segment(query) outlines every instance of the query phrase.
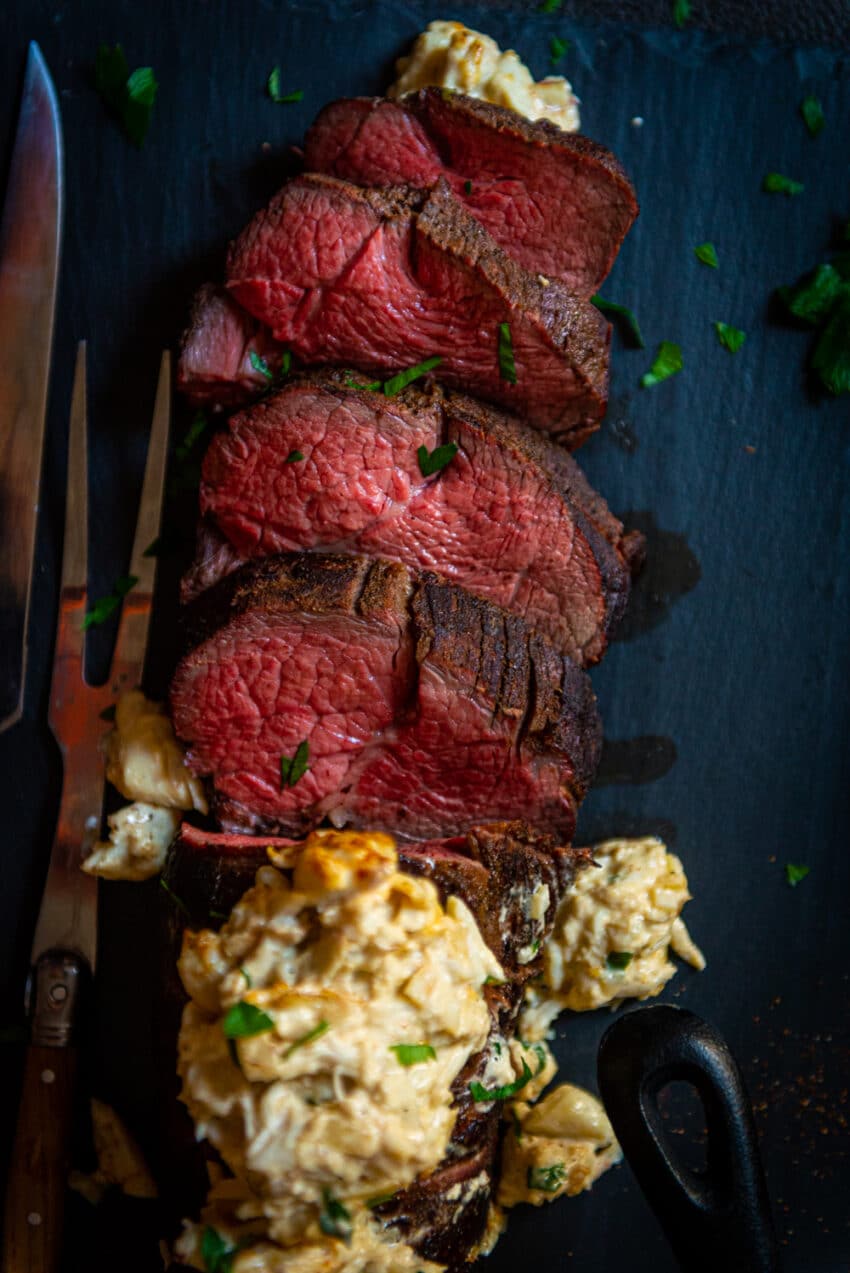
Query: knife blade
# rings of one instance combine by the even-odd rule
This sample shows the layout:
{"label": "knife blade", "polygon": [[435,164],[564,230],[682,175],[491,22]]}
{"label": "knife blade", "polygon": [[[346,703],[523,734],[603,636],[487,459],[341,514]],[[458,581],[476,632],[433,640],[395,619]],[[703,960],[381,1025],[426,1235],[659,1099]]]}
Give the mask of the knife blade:
{"label": "knife blade", "polygon": [[60,117],[55,89],[38,44],[30,42],[22,100],[0,232],[0,733],[22,715],[30,597],[60,248],[63,200],[63,149]]}

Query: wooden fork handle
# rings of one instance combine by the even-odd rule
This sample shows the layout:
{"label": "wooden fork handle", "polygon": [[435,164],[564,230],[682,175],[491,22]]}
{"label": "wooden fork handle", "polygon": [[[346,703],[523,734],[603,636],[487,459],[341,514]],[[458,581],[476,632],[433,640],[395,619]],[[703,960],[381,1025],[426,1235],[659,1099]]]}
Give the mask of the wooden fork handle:
{"label": "wooden fork handle", "polygon": [[3,1273],[56,1273],[59,1267],[62,1238],[64,1206],[69,1164],[69,1150],[77,1060],[77,1050],[70,1046],[54,1047],[32,1044],[27,1049],[21,1100],[7,1186],[3,1243]]}

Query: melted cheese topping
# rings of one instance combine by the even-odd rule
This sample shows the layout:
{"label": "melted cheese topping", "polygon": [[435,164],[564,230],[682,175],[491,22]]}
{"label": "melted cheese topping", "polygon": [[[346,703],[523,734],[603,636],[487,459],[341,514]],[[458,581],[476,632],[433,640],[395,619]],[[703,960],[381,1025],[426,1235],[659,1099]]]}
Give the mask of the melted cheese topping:
{"label": "melted cheese topping", "polygon": [[82,869],[90,874],[104,878],[137,881],[147,879],[160,872],[164,864],[168,849],[175,836],[180,823],[180,813],[170,809],[137,801],[108,816],[109,839],[97,843],[82,865]]}
{"label": "melted cheese topping", "polygon": [[[315,832],[296,856],[292,884],[276,869],[264,866],[220,932],[186,932],[178,969],[190,998],[181,1025],[178,1069],[183,1082],[182,1096],[198,1126],[235,1173],[275,1209],[266,1215],[272,1240],[287,1247],[303,1240],[315,1226],[327,1188],[354,1213],[371,1197],[393,1193],[439,1163],[446,1151],[455,1119],[450,1086],[468,1058],[485,1046],[491,1020],[481,989],[488,977],[503,979],[502,969],[483,941],[468,908],[454,897],[443,907],[433,883],[399,873],[394,843],[386,835]],[[227,1013],[237,1010],[265,1013],[266,1029],[229,1040],[222,1029]],[[405,1056],[398,1047],[427,1045],[428,1052]]]}
{"label": "melted cheese topping", "polygon": [[610,840],[593,848],[595,865],[581,872],[561,903],[552,932],[543,949],[543,968],[540,980],[528,990],[520,1029],[528,1039],[544,1036],[553,1018],[564,1008],[580,1012],[631,998],[643,999],[658,994],[676,970],[668,955],[670,949],[700,970],[705,966],[704,957],[691,939],[679,914],[691,895],[681,861],[655,837],[633,840]]}
{"label": "melted cheese topping", "polygon": [[578,101],[568,81],[562,77],[549,77],[536,83],[529,70],[513,50],[502,51],[492,38],[454,21],[434,21],[418,36],[409,55],[396,63],[397,78],[386,94],[392,99],[428,86],[444,87],[512,109],[531,120],[547,119],[567,131],[577,131],[580,126]]}
{"label": "melted cheese topping", "polygon": [[175,809],[208,812],[202,783],[186,766],[184,752],[174,734],[171,722],[162,706],[147,699],[140,691],[134,690],[121,695],[116,704],[115,727],[106,738],[106,777],[128,799]]}
{"label": "melted cheese topping", "polygon": [[501,1206],[510,1207],[522,1202],[541,1205],[565,1194],[572,1196],[590,1187],[603,1172],[622,1159],[622,1154],[601,1102],[589,1092],[570,1084],[561,1084],[535,1105],[516,1101],[512,1107],[513,1128],[508,1130],[504,1139],[498,1201]]}

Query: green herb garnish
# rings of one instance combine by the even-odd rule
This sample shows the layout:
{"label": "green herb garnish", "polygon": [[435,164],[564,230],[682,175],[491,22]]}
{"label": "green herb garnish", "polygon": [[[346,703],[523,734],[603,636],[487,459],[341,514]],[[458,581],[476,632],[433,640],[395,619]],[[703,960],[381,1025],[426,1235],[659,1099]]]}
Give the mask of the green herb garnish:
{"label": "green herb garnish", "polygon": [[695,246],[694,251],[695,255],[700,262],[712,268],[717,269],[719,265],[717,254],[714,246],[711,241]]}
{"label": "green herb garnish", "polygon": [[252,349],[249,356],[250,364],[254,371],[263,376],[270,383],[273,379],[273,375],[265,358],[259,355]]}
{"label": "green herb garnish", "polygon": [[810,95],[804,98],[800,104],[800,112],[810,135],[815,138],[825,126],[825,119],[821,103],[818,98]]}
{"label": "green herb garnish", "polygon": [[527,1174],[527,1184],[529,1188],[549,1193],[555,1193],[567,1179],[566,1167],[562,1161],[547,1167],[529,1167]]}
{"label": "green herb garnish", "polygon": [[674,0],[673,7],[673,19],[676,26],[681,30],[691,17],[691,6],[689,0]]}
{"label": "green herb garnish", "polygon": [[268,95],[274,103],[279,104],[295,103],[301,101],[304,96],[304,90],[298,90],[281,95],[281,82],[279,66],[275,66],[269,74],[267,82]]}
{"label": "green herb garnish", "polygon": [[281,363],[278,375],[279,380],[285,377],[290,373],[292,365],[292,353],[288,350],[284,350],[281,356]]}
{"label": "green herb garnish", "polygon": [[374,1209],[383,1205],[394,1198],[397,1191],[393,1191],[372,1197],[366,1200],[365,1206],[370,1209]]}
{"label": "green herb garnish", "polygon": [[132,589],[138,581],[138,577],[133,575],[119,577],[114,586],[113,591],[95,602],[91,609],[86,612],[82,624],[82,630],[86,631],[93,626],[102,624],[120,607],[124,598]]}
{"label": "green herb garnish", "polygon": [[294,787],[306,772],[309,766],[309,741],[305,738],[298,745],[293,757],[280,756],[280,769],[281,791],[286,787]]}
{"label": "green herb garnish", "polygon": [[283,1056],[284,1060],[288,1059],[295,1051],[325,1034],[330,1028],[329,1023],[323,1019],[311,1030],[296,1040],[284,1051]]}
{"label": "green herb garnish", "polygon": [[538,12],[549,14],[553,13],[559,10],[563,3],[563,0],[543,0],[543,2],[539,5]]}
{"label": "green herb garnish", "polygon": [[498,359],[501,378],[507,382],[515,385],[517,381],[516,371],[510,326],[507,322],[499,323],[498,334]]}
{"label": "green herb garnish", "polygon": [[507,984],[506,980],[497,978],[489,975],[485,980],[484,985],[497,986],[502,986]]}
{"label": "green herb garnish", "polygon": [[827,389],[833,394],[850,393],[850,286],[845,284],[842,297],[838,300],[826,324],[819,336],[811,357],[811,366]]}
{"label": "green herb garnish", "polygon": [[804,281],[793,287],[779,288],[779,296],[792,315],[814,326],[819,325],[828,315],[842,290],[843,284],[842,276],[831,263],[819,265]]}
{"label": "green herb garnish", "polygon": [[289,464],[303,461],[305,457],[303,453],[299,450],[295,449],[296,450],[291,450],[284,461],[285,464]]}
{"label": "green herb garnish", "polygon": [[633,312],[629,308],[607,300],[595,293],[591,298],[591,302],[604,314],[614,319],[621,320],[621,329],[638,348],[645,348],[645,343],[638,322]]}
{"label": "green herb garnish", "polygon": [[172,890],[164,878],[160,875],[159,882],[160,886],[165,892],[173,904],[191,921],[191,914],[189,909],[185,902]]}
{"label": "green herb garnish", "polygon": [[459,450],[458,445],[452,441],[435,448],[432,452],[428,452],[427,447],[423,445],[417,449],[417,459],[422,477],[428,477],[440,471],[450,463]]}
{"label": "green herb garnish", "polygon": [[222,1029],[226,1038],[231,1039],[250,1037],[266,1032],[274,1028],[274,1023],[271,1017],[257,1006],[244,1000],[239,1000],[229,1008],[222,1021]]}
{"label": "green herb garnish", "polygon": [[800,864],[787,863],[785,867],[786,880],[791,887],[796,887],[798,883],[810,873],[810,867],[806,865]]}
{"label": "green herb garnish", "polygon": [[553,36],[550,41],[550,57],[552,65],[557,65],[564,57],[570,46],[570,41],[557,36]]}
{"label": "green herb garnish", "polygon": [[139,67],[131,73],[121,45],[117,44],[113,47],[103,44],[98,47],[95,63],[95,85],[102,99],[121,124],[128,137],[137,147],[141,147],[148,130],[158,86],[151,67]]}
{"label": "green herb garnish", "polygon": [[250,975],[245,968],[240,966],[238,970],[242,976],[245,982],[247,988],[251,989],[252,985],[252,979]]}
{"label": "green herb garnish", "polygon": [[380,390],[382,386],[380,381],[374,381],[366,383],[362,383],[355,380],[352,372],[344,372],[344,382],[345,386],[350,388],[367,391],[373,391]]}
{"label": "green herb garnish", "polygon": [[769,193],[780,193],[791,196],[800,194],[804,189],[804,185],[779,173],[771,172],[763,177],[762,190]]}
{"label": "green herb garnish", "polygon": [[467,196],[471,195],[473,187],[471,179],[464,182],[464,192]]}
{"label": "green herb garnish", "polygon": [[175,449],[175,456],[178,462],[182,463],[187,459],[198,441],[208,427],[209,421],[203,410],[197,410],[194,415],[190,427],[182,440]]}
{"label": "green herb garnish", "polygon": [[401,1065],[407,1067],[430,1060],[436,1060],[437,1055],[435,1049],[430,1044],[398,1044],[389,1046],[389,1050],[395,1053],[397,1059]]}
{"label": "green herb garnish", "polygon": [[737,353],[747,338],[745,332],[721,321],[714,321],[714,326],[719,343],[730,353]]}
{"label": "green herb garnish", "polygon": [[329,1188],[324,1188],[322,1192],[322,1207],[320,1212],[319,1221],[321,1231],[329,1236],[340,1238],[346,1242],[350,1241],[352,1230],[351,1216],[347,1209],[333,1194]]}
{"label": "green herb garnish", "polygon": [[521,1143],[522,1139],[522,1125],[515,1107],[510,1107],[510,1112],[512,1119],[514,1136],[517,1143]]}
{"label": "green herb garnish", "polygon": [[227,920],[229,916],[225,912],[210,908],[207,913],[209,919],[218,922],[223,922]]}
{"label": "green herb garnish", "polygon": [[683,369],[683,361],[681,349],[677,343],[666,341],[662,341],[655,359],[649,372],[645,373],[641,379],[641,387],[650,387],[662,382]]}
{"label": "green herb garnish", "polygon": [[526,1086],[531,1079],[540,1075],[545,1067],[546,1063],[546,1053],[540,1045],[536,1045],[533,1050],[538,1059],[538,1068],[536,1074],[533,1074],[525,1058],[522,1058],[522,1074],[512,1082],[494,1089],[487,1089],[478,1081],[471,1082],[469,1086],[470,1093],[476,1102],[502,1101],[510,1099],[519,1091]]}
{"label": "green herb garnish", "polygon": [[393,396],[402,390],[405,386],[426,374],[438,366],[443,360],[441,356],[432,356],[410,368],[397,374],[383,384],[383,391],[386,397]]}
{"label": "green herb garnish", "polygon": [[606,967],[608,971],[615,972],[621,972],[625,970],[632,961],[634,956],[631,952],[619,951],[611,951],[608,955],[606,961]]}
{"label": "green herb garnish", "polygon": [[210,1226],[206,1226],[203,1232],[201,1242],[201,1258],[208,1273],[230,1273],[232,1266],[232,1260],[238,1248],[230,1243],[216,1230]]}

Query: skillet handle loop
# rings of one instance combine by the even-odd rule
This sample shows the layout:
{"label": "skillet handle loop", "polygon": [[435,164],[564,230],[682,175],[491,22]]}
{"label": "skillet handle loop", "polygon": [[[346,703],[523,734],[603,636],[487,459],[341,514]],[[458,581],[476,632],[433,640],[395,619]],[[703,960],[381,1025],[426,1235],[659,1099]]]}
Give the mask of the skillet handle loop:
{"label": "skillet handle loop", "polygon": [[[683,1273],[716,1273],[728,1269],[740,1273],[780,1273],[779,1255],[752,1114],[740,1070],[718,1031],[693,1014],[667,1004],[626,1012],[604,1034],[598,1054],[598,1084],[609,1117],[629,1163],[671,1245]],[[705,1112],[707,1133],[706,1171],[697,1173],[678,1161],[663,1126],[658,1103],[659,1092],[674,1079],[691,1083],[700,1094]]]}

